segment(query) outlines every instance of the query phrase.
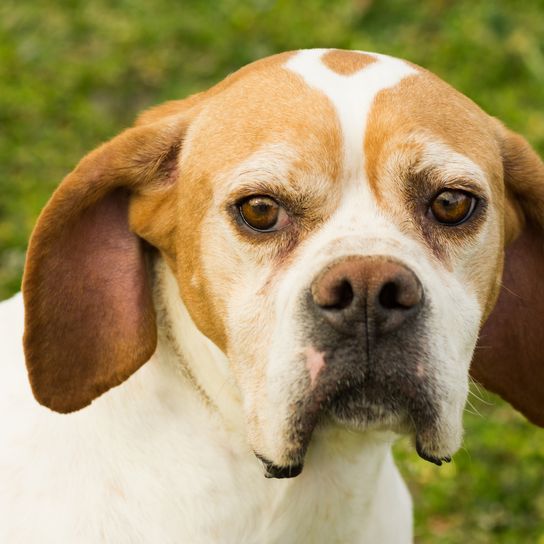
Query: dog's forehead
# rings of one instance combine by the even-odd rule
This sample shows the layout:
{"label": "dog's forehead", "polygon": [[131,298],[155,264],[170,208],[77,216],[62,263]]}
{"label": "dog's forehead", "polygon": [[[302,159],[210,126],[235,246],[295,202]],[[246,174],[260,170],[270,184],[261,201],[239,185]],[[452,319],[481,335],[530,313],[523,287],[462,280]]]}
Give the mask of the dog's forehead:
{"label": "dog's forehead", "polygon": [[207,157],[206,166],[210,173],[224,172],[235,168],[268,144],[283,144],[298,161],[297,166],[321,171],[333,178],[366,178],[372,186],[378,174],[378,168],[392,147],[413,139],[415,135],[424,135],[424,140],[434,139],[453,151],[467,157],[485,171],[493,170],[497,163],[498,151],[491,137],[489,117],[470,100],[430,73],[405,61],[378,54],[350,51],[315,49],[281,54],[254,63],[235,73],[213,89],[192,131],[193,136],[188,143],[187,154],[198,158]]}
{"label": "dog's forehead", "polygon": [[[191,126],[184,145],[185,163],[190,167],[194,159],[196,171],[204,170],[213,175],[235,169],[255,153],[272,144],[281,144],[290,156],[296,155],[301,162],[298,166],[315,169],[321,166],[331,175],[338,166],[342,135],[334,105],[322,92],[309,86],[298,74],[286,69],[286,63],[299,53],[284,53],[255,62],[234,73],[205,94],[201,110]],[[202,157],[207,158],[203,164]]]}
{"label": "dog's forehead", "polygon": [[309,86],[322,92],[334,106],[342,134],[343,150],[342,164],[344,176],[351,178],[360,176],[363,171],[363,145],[369,113],[376,96],[379,92],[394,86],[406,77],[417,74],[415,69],[403,61],[389,57],[356,52],[305,50],[295,55],[285,64],[286,68],[300,75]]}

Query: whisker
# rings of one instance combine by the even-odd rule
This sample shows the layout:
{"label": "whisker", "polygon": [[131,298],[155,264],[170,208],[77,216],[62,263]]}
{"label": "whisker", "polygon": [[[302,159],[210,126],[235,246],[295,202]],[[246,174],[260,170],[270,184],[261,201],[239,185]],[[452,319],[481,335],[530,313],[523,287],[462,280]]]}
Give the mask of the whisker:
{"label": "whisker", "polygon": [[488,406],[493,406],[496,404],[490,400],[483,397],[487,394],[484,389],[482,392],[482,386],[473,378],[469,375],[469,379],[474,389],[478,392],[476,393],[469,387],[469,394],[474,396],[477,399],[484,404]]}
{"label": "whisker", "polygon": [[470,453],[466,446],[465,447],[463,443],[459,449],[459,450],[465,452],[467,455],[469,459],[469,462],[472,463],[472,458]]}
{"label": "whisker", "polygon": [[514,296],[521,299],[522,297],[513,291],[509,288],[503,283],[501,281],[501,287]]}
{"label": "whisker", "polygon": [[[467,403],[470,407],[475,412],[474,415],[476,415],[482,418],[483,418],[483,416],[471,401],[467,398]],[[464,409],[467,410],[467,408]]]}

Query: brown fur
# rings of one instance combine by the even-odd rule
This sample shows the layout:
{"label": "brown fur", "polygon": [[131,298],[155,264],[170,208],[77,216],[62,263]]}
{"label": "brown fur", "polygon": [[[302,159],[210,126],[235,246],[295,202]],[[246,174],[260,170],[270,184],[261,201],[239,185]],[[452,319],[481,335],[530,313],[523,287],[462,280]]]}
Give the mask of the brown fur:
{"label": "brown fur", "polygon": [[[491,183],[492,200],[499,203],[499,220],[504,221],[501,243],[507,246],[502,286],[478,276],[471,278],[485,307],[484,316],[491,315],[482,331],[471,372],[474,377],[490,390],[497,392],[535,423],[544,426],[544,359],[541,346],[544,310],[544,291],[542,279],[544,272],[544,167],[540,159],[521,136],[508,131],[486,115],[468,99],[431,74],[418,68],[422,75],[408,78],[393,88],[382,91],[377,97],[370,115],[364,146],[369,180],[380,203],[386,208],[396,189],[382,169],[388,154],[402,146],[407,136],[421,127],[429,130],[453,149],[470,158],[483,169]],[[501,278],[500,267],[497,271],[497,281]],[[492,313],[498,295],[498,302]]]}
{"label": "brown fur", "polygon": [[322,62],[331,70],[341,75],[351,75],[361,70],[371,64],[377,61],[375,58],[367,54],[350,51],[332,50],[323,55]]}
{"label": "brown fur", "polygon": [[494,138],[490,139],[494,133],[489,117],[472,101],[432,74],[418,67],[420,74],[408,77],[392,88],[383,90],[377,95],[368,119],[364,150],[369,181],[378,199],[383,203],[384,195],[389,195],[392,187],[383,183],[384,176],[382,171],[386,156],[397,146],[402,144],[409,135],[423,131],[427,134],[436,136],[455,151],[466,156],[482,167],[494,184],[494,189],[502,193],[501,165],[499,159],[499,150]]}
{"label": "brown fur", "polygon": [[[339,170],[340,143],[339,130],[332,107],[320,93],[311,89],[297,76],[269,61],[264,72],[260,62],[254,70],[244,70],[245,77],[231,76],[229,85],[221,84],[222,91],[209,94],[201,112],[191,126],[188,153],[183,157],[181,175],[184,181],[179,186],[177,214],[180,218],[177,239],[184,256],[178,259],[177,277],[183,299],[193,319],[202,332],[228,353],[229,335],[224,326],[227,298],[242,270],[248,270],[247,256],[233,251],[219,263],[211,255],[225,253],[225,247],[231,246],[228,237],[230,233],[221,231],[226,206],[233,196],[228,189],[228,183],[232,178],[231,172],[268,145],[280,144],[293,150],[295,158],[291,170],[330,179],[337,177]],[[251,246],[263,245],[255,237],[245,236],[244,241]],[[262,185],[249,179],[248,183],[254,183],[254,193],[263,192]],[[220,203],[210,210],[213,195],[217,195]],[[296,182],[287,191],[296,193]],[[276,56],[276,61],[284,62],[287,58]]]}
{"label": "brown fur", "polygon": [[169,185],[175,176],[176,168],[172,166],[172,150],[178,148],[184,125],[179,123],[130,129],[86,156],[74,171],[65,178],[40,216],[29,245],[23,285],[26,312],[24,346],[31,385],[38,401],[60,412],[68,412],[82,408],[103,392],[124,380],[152,356],[156,343],[156,325],[142,241],[129,230],[128,219],[129,194]]}

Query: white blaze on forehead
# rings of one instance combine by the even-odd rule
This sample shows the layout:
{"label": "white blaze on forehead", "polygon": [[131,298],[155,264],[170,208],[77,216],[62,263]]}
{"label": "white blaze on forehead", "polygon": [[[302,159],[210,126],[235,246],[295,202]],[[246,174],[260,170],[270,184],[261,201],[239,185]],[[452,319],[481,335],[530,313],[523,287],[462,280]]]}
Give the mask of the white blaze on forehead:
{"label": "white blaze on forehead", "polygon": [[363,144],[368,115],[375,97],[380,91],[394,86],[407,76],[417,74],[416,70],[403,61],[383,55],[359,52],[377,60],[350,75],[339,74],[327,67],[322,61],[322,56],[331,50],[323,49],[313,49],[311,50],[302,50],[288,60],[285,67],[301,76],[308,85],[321,91],[329,98],[337,112],[344,143],[344,174],[347,179],[360,179],[364,172]]}

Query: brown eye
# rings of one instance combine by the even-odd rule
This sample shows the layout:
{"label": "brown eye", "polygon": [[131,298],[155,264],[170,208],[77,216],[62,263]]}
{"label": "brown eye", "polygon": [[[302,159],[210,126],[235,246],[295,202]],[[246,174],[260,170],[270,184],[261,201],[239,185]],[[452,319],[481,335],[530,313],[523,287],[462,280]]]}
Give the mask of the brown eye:
{"label": "brown eye", "polygon": [[289,223],[289,218],[286,212],[274,199],[264,196],[255,196],[244,200],[239,206],[240,215],[246,224],[253,229],[259,231],[274,231],[279,230]]}
{"label": "brown eye", "polygon": [[440,223],[451,226],[460,224],[467,220],[474,210],[477,201],[475,197],[463,191],[457,190],[446,190],[437,195],[430,205],[430,211],[435,220]]}

